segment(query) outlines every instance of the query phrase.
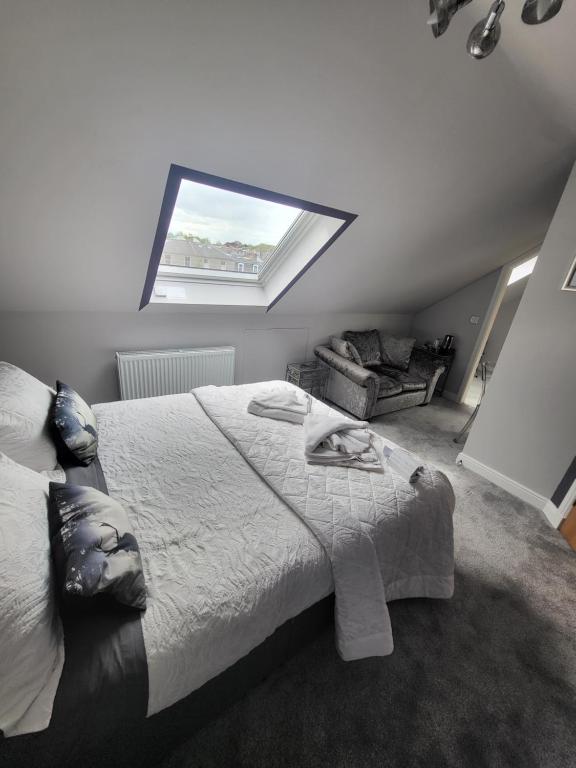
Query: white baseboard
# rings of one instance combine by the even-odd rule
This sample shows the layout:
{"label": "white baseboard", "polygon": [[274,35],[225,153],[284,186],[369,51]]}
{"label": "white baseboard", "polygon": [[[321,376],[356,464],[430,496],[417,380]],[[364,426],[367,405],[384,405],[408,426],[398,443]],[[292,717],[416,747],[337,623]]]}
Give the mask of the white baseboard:
{"label": "white baseboard", "polygon": [[558,528],[561,522],[562,522],[563,516],[560,510],[552,501],[548,501],[542,510],[545,516],[548,521],[554,528]]}
{"label": "white baseboard", "polygon": [[576,481],[575,479],[568,492],[557,507],[552,501],[548,501],[543,510],[544,514],[552,526],[557,528],[560,524],[568,515],[576,501]]}
{"label": "white baseboard", "polygon": [[507,476],[469,456],[462,452],[456,458],[456,463],[461,465],[490,481],[525,502],[544,512],[549,500],[518,482]]}

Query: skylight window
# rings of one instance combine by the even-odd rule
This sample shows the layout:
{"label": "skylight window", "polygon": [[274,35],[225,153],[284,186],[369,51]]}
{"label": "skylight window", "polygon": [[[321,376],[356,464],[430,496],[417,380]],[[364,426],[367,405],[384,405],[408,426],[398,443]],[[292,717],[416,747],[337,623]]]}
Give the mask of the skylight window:
{"label": "skylight window", "polygon": [[537,255],[523,262],[512,269],[507,285],[510,285],[532,274],[535,267],[538,256]]}
{"label": "skylight window", "polygon": [[160,266],[185,267],[195,271],[212,269],[244,275],[256,274],[269,260],[273,259],[278,245],[302,212],[300,208],[260,199],[225,189],[221,189],[191,180],[182,179],[163,249]]}
{"label": "skylight window", "polygon": [[205,305],[236,305],[271,308],[344,231],[357,218],[354,214],[174,165],[170,169],[140,308],[151,302]]}

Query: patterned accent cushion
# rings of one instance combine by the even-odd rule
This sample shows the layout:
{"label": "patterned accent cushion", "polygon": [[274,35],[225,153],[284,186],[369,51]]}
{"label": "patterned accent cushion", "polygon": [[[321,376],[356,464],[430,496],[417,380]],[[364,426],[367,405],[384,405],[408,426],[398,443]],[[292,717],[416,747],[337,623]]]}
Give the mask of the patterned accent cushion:
{"label": "patterned accent cushion", "polygon": [[131,529],[127,514],[120,504],[105,494],[91,487],[71,485],[51,482],[49,489],[49,509],[50,537],[59,589],[65,602],[86,604],[86,599],[110,600],[140,610],[146,609],[146,591],[139,548]]}
{"label": "patterned accent cushion", "polygon": [[382,362],[390,367],[405,371],[408,369],[415,342],[415,338],[397,338],[390,336],[382,336],[381,340]]}
{"label": "patterned accent cushion", "polygon": [[80,463],[87,466],[96,458],[98,442],[97,427],[95,415],[85,401],[70,387],[58,380],[57,385],[57,394],[54,409],[54,423],[66,447],[76,459]]}
{"label": "patterned accent cushion", "polygon": [[361,332],[347,331],[343,334],[343,338],[347,341],[351,343],[356,350],[360,358],[362,366],[375,365],[382,362],[380,343],[380,335],[378,330],[370,330]]}
{"label": "patterned accent cushion", "polygon": [[362,362],[357,350],[349,341],[336,337],[331,337],[330,342],[332,350],[342,357],[362,366]]}
{"label": "patterned accent cushion", "polygon": [[400,394],[402,391],[402,384],[390,377],[382,374],[379,378],[378,398],[389,397]]}

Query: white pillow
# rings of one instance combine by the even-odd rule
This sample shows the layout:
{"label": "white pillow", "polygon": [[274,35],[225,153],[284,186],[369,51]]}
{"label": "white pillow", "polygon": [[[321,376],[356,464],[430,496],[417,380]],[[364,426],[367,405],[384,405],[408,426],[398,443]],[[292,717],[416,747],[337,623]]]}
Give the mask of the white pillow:
{"label": "white pillow", "polygon": [[36,472],[20,465],[0,453],[0,723],[0,727],[6,736],[37,731],[48,726],[64,659],[64,651],[62,627],[55,601],[48,524],[48,479]]}
{"label": "white pillow", "polygon": [[0,362],[0,450],[14,460],[30,468],[38,471],[55,469],[57,463],[56,448],[50,433],[50,419],[55,395],[55,391],[24,371],[6,362]]}

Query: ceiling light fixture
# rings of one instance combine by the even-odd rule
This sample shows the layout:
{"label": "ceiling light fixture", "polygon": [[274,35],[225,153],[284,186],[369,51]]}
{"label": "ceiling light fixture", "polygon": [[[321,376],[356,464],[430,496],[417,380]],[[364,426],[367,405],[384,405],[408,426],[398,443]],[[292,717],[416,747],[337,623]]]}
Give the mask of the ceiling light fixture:
{"label": "ceiling light fixture", "polygon": [[[499,41],[501,34],[500,18],[505,8],[505,0],[494,0],[487,17],[478,22],[471,31],[467,44],[467,49],[472,58],[483,59],[492,53]],[[439,37],[445,33],[449,26],[452,18],[460,9],[469,4],[472,0],[428,0],[431,14],[427,23],[431,28],[435,38]],[[548,21],[558,14],[563,4],[563,0],[525,0],[522,12],[522,21],[528,25],[538,25]]]}
{"label": "ceiling light fixture", "polygon": [[555,16],[560,10],[564,0],[526,0],[523,7],[522,14],[522,20],[529,25],[537,25],[546,22]]}
{"label": "ceiling light fixture", "polygon": [[491,7],[487,17],[476,24],[472,30],[468,39],[467,45],[467,49],[470,55],[476,59],[483,59],[493,52],[501,36],[501,26],[499,20],[505,8],[505,4],[504,0],[495,0]]}
{"label": "ceiling light fixture", "polygon": [[451,20],[455,13],[473,0],[429,0],[429,5],[431,14],[427,23],[431,26],[434,37],[439,37],[447,30]]}

